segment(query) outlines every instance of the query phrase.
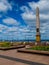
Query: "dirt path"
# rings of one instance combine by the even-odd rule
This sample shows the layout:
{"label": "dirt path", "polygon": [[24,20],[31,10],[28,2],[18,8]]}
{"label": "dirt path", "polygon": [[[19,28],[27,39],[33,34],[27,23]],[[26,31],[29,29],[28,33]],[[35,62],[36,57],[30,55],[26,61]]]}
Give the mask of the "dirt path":
{"label": "dirt path", "polygon": [[17,50],[13,50],[3,51],[0,50],[0,65],[49,65],[49,56],[45,56],[33,54],[20,53],[17,52]]}

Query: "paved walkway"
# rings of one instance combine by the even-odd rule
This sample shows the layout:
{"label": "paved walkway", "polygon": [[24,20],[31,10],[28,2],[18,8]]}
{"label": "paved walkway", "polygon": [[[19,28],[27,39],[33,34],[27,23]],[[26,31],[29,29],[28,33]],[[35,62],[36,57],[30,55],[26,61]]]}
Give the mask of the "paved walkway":
{"label": "paved walkway", "polygon": [[13,50],[3,51],[0,50],[0,65],[49,65],[49,56],[45,56],[33,54],[20,53],[17,52],[17,50]]}

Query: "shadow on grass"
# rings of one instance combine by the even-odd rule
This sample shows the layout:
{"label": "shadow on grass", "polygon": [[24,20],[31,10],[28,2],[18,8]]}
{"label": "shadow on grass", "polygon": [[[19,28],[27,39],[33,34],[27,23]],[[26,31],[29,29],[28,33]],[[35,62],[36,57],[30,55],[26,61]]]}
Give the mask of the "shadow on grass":
{"label": "shadow on grass", "polygon": [[0,55],[0,58],[2,58],[10,60],[19,62],[24,63],[30,65],[45,65],[45,64],[34,62],[26,60],[21,59],[8,56]]}

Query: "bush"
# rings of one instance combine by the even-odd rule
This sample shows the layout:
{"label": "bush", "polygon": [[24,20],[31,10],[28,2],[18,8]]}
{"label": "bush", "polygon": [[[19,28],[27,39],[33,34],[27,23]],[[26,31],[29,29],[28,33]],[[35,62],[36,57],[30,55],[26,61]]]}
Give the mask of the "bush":
{"label": "bush", "polygon": [[5,42],[0,45],[2,47],[10,47],[11,46],[9,42]]}
{"label": "bush", "polygon": [[49,46],[32,46],[34,47],[28,49],[32,50],[38,50],[49,51]]}

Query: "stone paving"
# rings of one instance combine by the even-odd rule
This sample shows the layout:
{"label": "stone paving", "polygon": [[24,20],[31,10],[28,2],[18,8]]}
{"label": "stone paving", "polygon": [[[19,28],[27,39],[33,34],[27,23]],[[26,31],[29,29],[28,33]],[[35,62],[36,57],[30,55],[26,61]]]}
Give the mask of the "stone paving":
{"label": "stone paving", "polygon": [[49,65],[49,56],[44,56],[40,55],[32,54],[21,53],[17,52],[16,48],[15,50],[2,51],[0,49],[0,65]]}

